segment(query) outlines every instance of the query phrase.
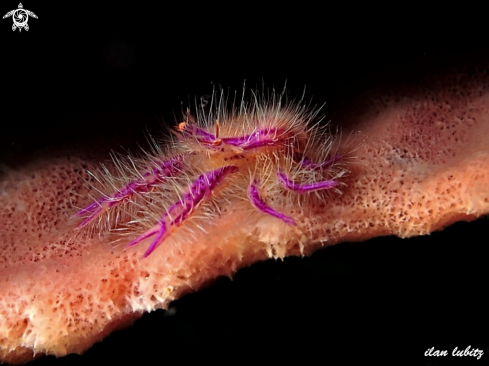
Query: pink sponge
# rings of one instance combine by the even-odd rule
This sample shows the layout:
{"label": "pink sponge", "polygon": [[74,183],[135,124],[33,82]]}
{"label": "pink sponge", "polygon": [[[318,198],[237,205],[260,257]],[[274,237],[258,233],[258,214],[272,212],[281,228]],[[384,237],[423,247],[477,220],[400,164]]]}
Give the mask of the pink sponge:
{"label": "pink sponge", "polygon": [[[76,234],[80,220],[73,217],[78,208],[88,207],[98,193],[84,186],[91,178],[86,169],[87,159],[71,156],[37,162],[18,171],[8,172],[0,185],[0,360],[21,364],[40,354],[63,355],[82,352],[117,328],[128,324],[145,312],[167,307],[171,301],[221,275],[230,276],[240,268],[268,258],[307,254],[321,247],[344,241],[362,241],[377,236],[394,234],[403,237],[426,234],[460,220],[469,221],[489,212],[489,93],[484,83],[458,80],[456,85],[437,85],[417,93],[403,93],[403,98],[378,100],[369,115],[354,116],[353,139],[339,140],[323,161],[334,161],[339,192],[323,194],[312,191],[268,196],[262,202],[294,220],[294,225],[256,209],[250,202],[223,195],[201,205],[187,224],[180,227],[149,257],[141,259],[147,248],[144,244],[125,249],[134,238],[130,220],[122,222],[103,215],[103,220],[109,220],[104,231],[98,232],[96,224],[89,231]],[[169,206],[142,195],[128,214],[133,219],[144,213],[142,228],[160,217],[154,212]],[[262,182],[272,192],[285,192],[280,180],[288,181],[287,175],[273,171]],[[221,192],[239,191],[243,187],[230,185]],[[337,150],[345,158],[337,161],[334,157]],[[301,187],[314,183],[306,178]],[[179,194],[184,198],[185,188]]]}

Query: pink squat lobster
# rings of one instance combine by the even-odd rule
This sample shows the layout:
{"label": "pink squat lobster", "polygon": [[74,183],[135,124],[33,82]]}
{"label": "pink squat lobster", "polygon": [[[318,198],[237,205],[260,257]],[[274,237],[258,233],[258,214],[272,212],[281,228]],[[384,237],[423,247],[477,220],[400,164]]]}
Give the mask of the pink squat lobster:
{"label": "pink squat lobster", "polygon": [[[147,257],[189,217],[201,203],[212,197],[214,189],[220,185],[227,176],[239,171],[239,167],[235,165],[227,165],[201,174],[188,186],[183,198],[171,205],[155,225],[126,246],[133,246],[148,238],[155,237],[143,256]],[[284,128],[277,128],[271,127],[258,129],[251,133],[236,137],[219,137],[219,124],[216,120],[216,132],[213,134],[197,126],[187,110],[187,121],[179,124],[175,129],[180,132],[179,139],[183,141],[194,141],[205,148],[217,153],[226,151],[241,154],[272,146],[284,146],[285,141],[294,137]],[[79,211],[78,216],[89,214],[77,228],[84,227],[113,207],[127,201],[136,194],[149,192],[169,178],[177,176],[185,167],[184,153],[164,161],[156,168],[145,174],[141,178],[130,182],[111,196],[101,198]],[[247,192],[249,200],[256,209],[277,218],[290,225],[297,225],[294,219],[270,207],[260,195],[259,188],[259,181],[255,178],[250,185]],[[334,180],[327,180],[309,184],[300,184],[293,182],[283,171],[277,170],[277,181],[288,190],[301,194],[313,191],[330,189],[337,186],[338,182]],[[338,152],[328,160],[322,163],[314,163],[302,155],[299,163],[303,168],[313,170],[326,169],[342,158]]]}

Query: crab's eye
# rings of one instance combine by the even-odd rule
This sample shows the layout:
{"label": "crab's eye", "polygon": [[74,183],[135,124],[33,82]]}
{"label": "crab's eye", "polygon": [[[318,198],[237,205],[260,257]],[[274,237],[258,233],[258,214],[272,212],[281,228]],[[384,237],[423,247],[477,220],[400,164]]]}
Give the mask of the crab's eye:
{"label": "crab's eye", "polygon": [[184,131],[187,125],[187,123],[186,122],[182,122],[180,123],[176,126],[175,127],[176,130],[180,131]]}

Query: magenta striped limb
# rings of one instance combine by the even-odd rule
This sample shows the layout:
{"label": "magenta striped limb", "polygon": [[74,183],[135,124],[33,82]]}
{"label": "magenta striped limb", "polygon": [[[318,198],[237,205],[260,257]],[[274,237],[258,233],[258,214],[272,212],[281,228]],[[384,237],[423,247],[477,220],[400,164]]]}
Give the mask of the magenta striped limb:
{"label": "magenta striped limb", "polygon": [[212,197],[213,192],[227,175],[237,172],[239,169],[237,166],[229,165],[205,173],[200,175],[195,181],[191,183],[187,191],[181,200],[173,204],[162,217],[156,225],[128,244],[127,247],[133,246],[148,238],[152,237],[156,235],[156,237],[145,252],[143,258],[148,256],[177,228],[182,225],[198,206],[206,199]]}
{"label": "magenta striped limb", "polygon": [[278,171],[277,176],[280,183],[286,188],[290,190],[300,194],[308,192],[329,189],[336,187],[338,184],[338,182],[334,180],[329,180],[323,181],[307,184],[300,184],[296,183],[289,179],[285,173]]}
{"label": "magenta striped limb", "polygon": [[200,142],[205,144],[207,145],[211,145],[215,142],[218,137],[192,124],[187,124],[184,128],[180,128],[179,130],[185,138],[193,138]]}
{"label": "magenta striped limb", "polygon": [[278,144],[286,136],[283,136],[286,131],[282,128],[264,128],[247,135],[230,138],[222,138],[222,142],[228,145],[234,146],[244,150],[250,150],[267,146],[274,146]]}
{"label": "magenta striped limb", "polygon": [[307,158],[303,158],[301,161],[302,166],[306,167],[306,168],[314,170],[321,169],[325,169],[330,167],[335,163],[340,160],[341,160],[342,156],[340,153],[336,153],[328,160],[322,163],[315,163],[311,161],[311,160]]}
{"label": "magenta striped limb", "polygon": [[216,123],[216,133],[215,135],[195,126],[192,124],[188,124],[181,128],[176,128],[187,138],[192,137],[201,143],[207,146],[216,148],[222,144],[233,146],[242,150],[250,150],[268,146],[274,146],[284,139],[286,130],[282,128],[264,128],[242,136],[234,137],[229,137],[219,138],[219,132],[218,123]]}
{"label": "magenta striped limb", "polygon": [[201,128],[197,127],[195,119],[191,114],[189,109],[187,107],[186,116],[186,121],[181,123],[176,126],[177,131],[179,131],[184,137],[188,139],[192,138],[198,141],[203,143],[212,145],[218,138],[219,132],[218,122],[216,122],[216,136],[208,132]]}
{"label": "magenta striped limb", "polygon": [[110,197],[103,197],[84,208],[77,213],[78,216],[89,213],[89,216],[76,228],[81,228],[87,225],[109,209],[126,201],[135,194],[149,192],[167,179],[167,178],[176,176],[184,167],[182,155],[178,155],[163,162],[151,171],[146,173],[139,179],[130,182],[125,186]]}
{"label": "magenta striped limb", "polygon": [[252,184],[250,184],[248,191],[248,196],[251,202],[255,208],[261,211],[270,215],[278,218],[284,222],[290,225],[296,225],[295,220],[291,217],[281,213],[268,206],[264,200],[260,195],[257,185],[259,183],[255,179]]}

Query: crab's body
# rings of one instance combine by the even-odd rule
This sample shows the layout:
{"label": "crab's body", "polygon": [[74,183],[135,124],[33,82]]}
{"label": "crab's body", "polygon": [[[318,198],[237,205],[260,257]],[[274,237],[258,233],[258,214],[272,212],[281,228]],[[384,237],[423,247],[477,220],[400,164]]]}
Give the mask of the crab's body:
{"label": "crab's body", "polygon": [[[187,109],[185,120],[176,126],[177,140],[172,143],[173,149],[166,153],[158,153],[142,166],[138,167],[131,161],[127,164],[119,163],[121,176],[125,179],[106,177],[99,181],[111,181],[111,187],[97,189],[106,195],[78,212],[79,216],[86,216],[78,228],[89,226],[99,231],[120,231],[122,227],[129,225],[136,228],[133,239],[128,246],[132,246],[148,239],[153,240],[143,257],[148,256],[199,210],[202,214],[201,206],[207,206],[210,219],[225,206],[232,205],[228,210],[248,211],[252,215],[267,215],[275,225],[280,222],[287,227],[301,230],[298,224],[311,207],[311,197],[321,197],[324,191],[337,190],[345,171],[337,161],[343,160],[344,154],[331,151],[331,136],[316,125],[310,125],[318,112],[297,105],[281,106],[281,94],[266,110],[260,109],[258,103],[250,105],[243,102],[241,109],[249,111],[243,117],[223,112],[220,100],[216,111],[198,111],[195,119]],[[129,174],[127,167],[136,167],[136,171]]]}

